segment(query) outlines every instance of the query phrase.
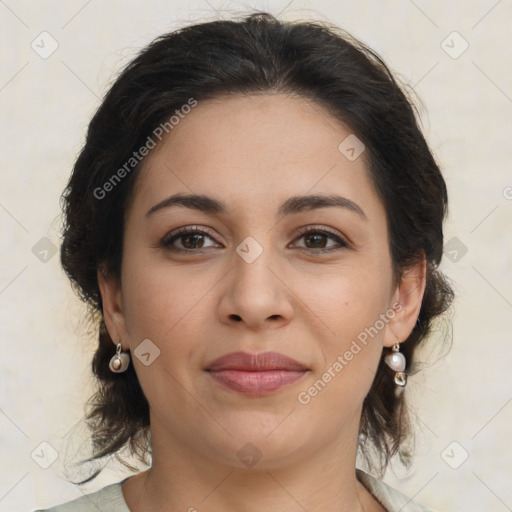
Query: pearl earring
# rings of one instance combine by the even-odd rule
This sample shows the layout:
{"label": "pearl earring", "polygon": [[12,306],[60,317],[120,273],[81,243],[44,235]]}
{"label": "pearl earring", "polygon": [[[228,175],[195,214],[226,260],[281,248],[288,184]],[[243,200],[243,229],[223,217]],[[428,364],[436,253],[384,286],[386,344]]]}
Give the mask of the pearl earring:
{"label": "pearl earring", "polygon": [[392,352],[384,358],[385,363],[393,370],[396,372],[394,379],[395,384],[404,387],[407,382],[407,376],[404,372],[406,365],[406,360],[404,355],[400,351],[400,344],[398,341],[392,348]]}
{"label": "pearl earring", "polygon": [[128,353],[121,352],[122,346],[119,341],[116,348],[116,353],[111,359],[109,365],[110,370],[115,373],[121,373],[127,370],[130,363],[130,357]]}

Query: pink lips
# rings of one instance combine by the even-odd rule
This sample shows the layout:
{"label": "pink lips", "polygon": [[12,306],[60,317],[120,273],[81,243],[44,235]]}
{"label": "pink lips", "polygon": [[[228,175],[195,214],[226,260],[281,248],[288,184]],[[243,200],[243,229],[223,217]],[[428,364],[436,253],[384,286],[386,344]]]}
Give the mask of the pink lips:
{"label": "pink lips", "polygon": [[244,352],[236,352],[221,357],[210,363],[206,369],[214,380],[231,389],[247,395],[256,396],[264,395],[296,382],[308,371],[307,367],[295,360],[276,352],[266,352],[258,354],[251,354]]}

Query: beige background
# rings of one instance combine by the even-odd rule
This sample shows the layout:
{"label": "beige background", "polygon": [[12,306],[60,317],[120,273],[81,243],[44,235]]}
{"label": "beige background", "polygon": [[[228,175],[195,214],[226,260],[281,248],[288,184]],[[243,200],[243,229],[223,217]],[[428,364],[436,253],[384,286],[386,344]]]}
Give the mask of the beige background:
{"label": "beige background", "polygon": [[[84,311],[60,268],[58,254],[50,251],[59,246],[59,198],[83,141],[87,124],[117,71],[154,37],[192,21],[210,20],[252,7],[266,9],[287,19],[318,18],[337,23],[375,48],[402,79],[412,85],[424,104],[422,113],[425,132],[444,170],[450,194],[450,216],[445,232],[449,247],[443,268],[454,282],[457,293],[453,323],[453,346],[449,354],[409,385],[419,426],[417,453],[412,473],[388,472],[384,481],[439,512],[496,511],[512,510],[512,379],[510,369],[512,361],[512,246],[511,239],[512,203],[511,142],[512,132],[512,68],[510,64],[512,37],[512,2],[508,0],[443,1],[407,0],[327,1],[220,2],[216,0],[131,2],[87,0],[40,2],[0,0],[2,59],[0,78],[2,180],[0,190],[1,261],[0,276],[0,450],[0,510],[14,512],[58,504],[122,479],[129,474],[113,462],[98,479],[81,489],[65,480],[74,476],[73,458],[83,440],[83,404],[90,394],[90,361],[94,344],[77,324]],[[51,49],[50,36],[38,36],[46,30],[58,44],[56,52],[44,59],[31,48],[45,37],[45,50]],[[47,470],[37,465],[50,461],[53,448],[59,457]],[[466,40],[470,47],[459,56]]]}

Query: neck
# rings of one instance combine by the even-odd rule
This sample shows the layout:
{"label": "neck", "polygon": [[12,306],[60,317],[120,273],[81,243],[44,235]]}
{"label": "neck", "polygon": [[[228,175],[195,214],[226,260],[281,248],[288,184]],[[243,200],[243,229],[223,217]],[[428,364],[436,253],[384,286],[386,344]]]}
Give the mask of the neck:
{"label": "neck", "polygon": [[303,452],[301,458],[290,458],[286,463],[281,459],[275,463],[263,456],[253,467],[242,467],[238,458],[233,465],[227,460],[221,462],[205,454],[208,449],[192,448],[184,440],[171,436],[156,419],[152,417],[151,430],[153,453],[153,462],[150,469],[128,480],[123,486],[123,493],[130,510],[137,512],[160,510],[164,512],[184,511],[193,512],[211,512],[221,510],[227,512],[259,512],[266,509],[288,512],[303,510],[310,512],[363,512],[369,504],[369,494],[356,479],[355,464],[357,449],[357,426],[341,433],[328,443],[318,439],[319,446],[310,448],[310,453]]}

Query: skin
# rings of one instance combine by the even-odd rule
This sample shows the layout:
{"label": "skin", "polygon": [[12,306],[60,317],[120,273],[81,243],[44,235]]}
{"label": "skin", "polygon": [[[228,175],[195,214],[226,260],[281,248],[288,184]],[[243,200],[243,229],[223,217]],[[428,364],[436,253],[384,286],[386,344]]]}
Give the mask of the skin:
{"label": "skin", "polygon": [[[107,326],[114,343],[120,340],[124,351],[131,350],[131,361],[150,405],[153,464],[150,469],[131,478],[121,487],[130,511],[205,511],[248,512],[266,510],[324,512],[385,510],[356,479],[355,471],[358,431],[362,404],[374,378],[383,349],[408,338],[418,316],[425,285],[425,261],[405,271],[399,284],[394,280],[387,240],[388,232],[384,207],[373,186],[363,156],[351,162],[337,148],[352,131],[312,101],[279,93],[207,100],[198,104],[147,157],[126,214],[121,283],[97,271]],[[298,382],[262,397],[249,397],[222,387],[202,368],[219,356],[239,350],[252,352],[277,351],[306,364],[309,369]],[[307,405],[299,403],[297,396],[311,387],[362,332],[399,301],[401,309]],[[311,194],[339,194],[360,206],[366,218],[349,208],[329,207],[278,216],[278,207],[289,197]],[[146,217],[147,210],[174,193],[207,195],[227,203],[227,214],[211,214],[180,206],[161,209]],[[186,225],[209,231],[203,238],[176,238],[173,243],[182,253],[158,245],[167,235]],[[338,251],[320,253],[319,248],[341,247],[336,238],[299,235],[298,229],[308,226],[329,229],[349,244]],[[147,367],[133,352],[144,339],[149,339],[161,352]],[[264,251],[250,264],[235,249],[250,235]],[[262,454],[256,465],[248,468],[236,453],[249,442]]]}

